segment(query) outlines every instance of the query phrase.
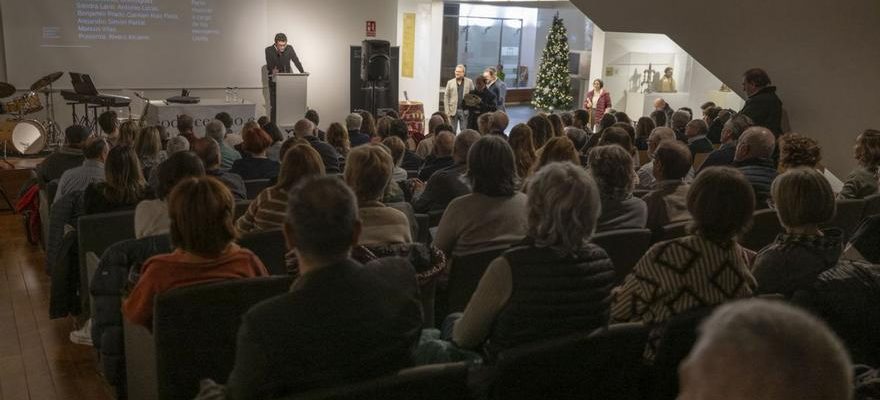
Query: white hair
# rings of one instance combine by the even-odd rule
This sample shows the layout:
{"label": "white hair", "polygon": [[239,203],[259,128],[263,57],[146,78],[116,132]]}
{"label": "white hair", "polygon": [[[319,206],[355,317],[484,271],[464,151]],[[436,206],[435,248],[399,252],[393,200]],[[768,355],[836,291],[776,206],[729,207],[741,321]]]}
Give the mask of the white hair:
{"label": "white hair", "polygon": [[190,147],[189,141],[185,137],[181,136],[176,136],[171,138],[168,142],[166,151],[169,156],[175,153],[183,151],[188,151]]}
{"label": "white hair", "polygon": [[360,130],[362,126],[363,121],[363,117],[356,113],[351,113],[345,118],[346,127],[349,131],[356,130]]}
{"label": "white hair", "polygon": [[773,133],[766,128],[755,126],[747,129],[739,138],[738,143],[749,145],[749,152],[746,158],[760,157],[761,158],[771,158],[775,149],[775,137]]}
{"label": "white hair", "polygon": [[205,136],[209,138],[214,139],[218,144],[223,141],[226,133],[226,129],[222,122],[215,119],[208,123],[205,127]]}
{"label": "white hair", "polygon": [[[852,388],[851,361],[840,339],[821,321],[804,311],[782,302],[759,299],[749,299],[720,306],[701,326],[699,339],[684,364],[684,369],[691,368],[700,376],[699,383],[685,378],[682,382],[711,386],[733,398],[788,399],[850,399]],[[689,388],[682,386],[683,393]]]}
{"label": "white hair", "polygon": [[540,246],[551,247],[569,254],[581,249],[594,233],[601,206],[598,188],[593,178],[581,167],[569,162],[553,162],[541,168],[530,178],[528,188],[528,234]]}

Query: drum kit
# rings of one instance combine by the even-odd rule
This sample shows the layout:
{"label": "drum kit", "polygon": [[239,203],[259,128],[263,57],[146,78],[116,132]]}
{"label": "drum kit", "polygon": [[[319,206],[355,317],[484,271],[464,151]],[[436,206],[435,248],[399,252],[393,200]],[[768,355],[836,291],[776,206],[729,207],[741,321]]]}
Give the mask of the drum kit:
{"label": "drum kit", "polygon": [[[12,116],[4,121],[0,121],[0,141],[3,145],[3,153],[4,159],[8,150],[24,156],[36,155],[45,150],[61,145],[63,141],[60,128],[55,121],[54,106],[52,96],[57,90],[52,89],[52,84],[63,76],[63,72],[55,72],[41,78],[32,84],[26,93],[6,102],[0,102],[0,111]],[[0,99],[4,99],[16,93],[17,89],[9,83],[0,82]],[[45,109],[45,119],[41,121],[30,116]],[[45,96],[45,108],[40,98],[40,93]]]}

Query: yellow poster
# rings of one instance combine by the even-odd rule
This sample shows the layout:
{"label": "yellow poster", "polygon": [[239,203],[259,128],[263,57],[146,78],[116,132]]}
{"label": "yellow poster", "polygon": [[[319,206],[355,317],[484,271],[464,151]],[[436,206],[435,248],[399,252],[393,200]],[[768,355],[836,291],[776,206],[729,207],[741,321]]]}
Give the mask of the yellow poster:
{"label": "yellow poster", "polygon": [[403,20],[402,66],[401,77],[414,78],[414,59],[415,35],[416,13],[404,13]]}

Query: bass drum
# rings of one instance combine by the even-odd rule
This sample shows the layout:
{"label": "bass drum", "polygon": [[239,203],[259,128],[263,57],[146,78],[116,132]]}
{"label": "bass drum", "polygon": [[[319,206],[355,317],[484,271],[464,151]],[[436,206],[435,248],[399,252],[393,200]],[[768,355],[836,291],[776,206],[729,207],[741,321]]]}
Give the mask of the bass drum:
{"label": "bass drum", "polygon": [[46,147],[46,134],[45,129],[40,122],[33,120],[17,120],[9,119],[0,123],[0,142],[5,143],[7,152],[12,150],[24,155],[32,155],[40,153]]}

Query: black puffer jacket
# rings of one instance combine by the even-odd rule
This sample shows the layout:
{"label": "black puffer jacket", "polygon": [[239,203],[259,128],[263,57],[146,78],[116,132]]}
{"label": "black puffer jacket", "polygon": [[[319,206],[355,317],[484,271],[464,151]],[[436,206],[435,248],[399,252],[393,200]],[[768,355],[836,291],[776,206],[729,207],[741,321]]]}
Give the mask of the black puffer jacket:
{"label": "black puffer jacket", "polygon": [[90,292],[94,300],[95,313],[92,322],[92,338],[94,346],[100,357],[104,374],[109,383],[117,387],[124,394],[126,378],[123,331],[122,326],[121,301],[123,295],[137,280],[141,265],[149,258],[155,255],[169,253],[173,250],[168,235],[161,235],[123,241],[113,245],[106,250],[101,258],[90,285]]}

